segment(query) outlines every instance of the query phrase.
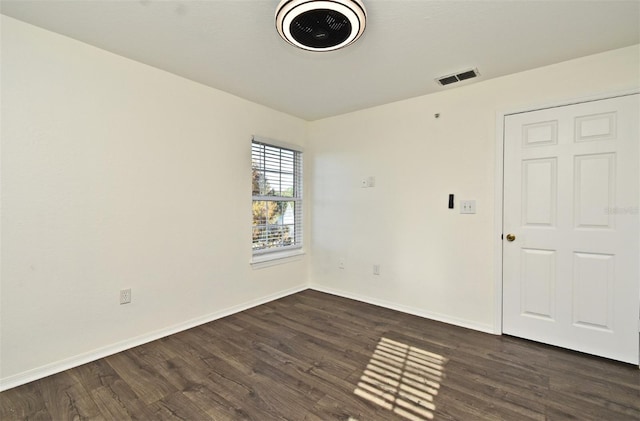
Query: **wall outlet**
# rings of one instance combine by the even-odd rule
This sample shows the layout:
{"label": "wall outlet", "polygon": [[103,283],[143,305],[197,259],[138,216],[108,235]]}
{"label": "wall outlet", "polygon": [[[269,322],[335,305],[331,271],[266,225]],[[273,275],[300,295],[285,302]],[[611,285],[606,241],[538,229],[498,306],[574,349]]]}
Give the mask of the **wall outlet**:
{"label": "wall outlet", "polygon": [[373,275],[380,275],[380,265],[378,264],[374,264],[373,267]]}
{"label": "wall outlet", "polygon": [[120,290],[120,304],[126,304],[131,303],[131,289],[130,288],[126,289]]}
{"label": "wall outlet", "polygon": [[460,213],[463,214],[475,214],[476,212],[476,201],[474,200],[461,200],[460,203]]}
{"label": "wall outlet", "polygon": [[341,257],[338,261],[338,268],[340,269],[344,269],[345,267],[345,260],[342,258]]}

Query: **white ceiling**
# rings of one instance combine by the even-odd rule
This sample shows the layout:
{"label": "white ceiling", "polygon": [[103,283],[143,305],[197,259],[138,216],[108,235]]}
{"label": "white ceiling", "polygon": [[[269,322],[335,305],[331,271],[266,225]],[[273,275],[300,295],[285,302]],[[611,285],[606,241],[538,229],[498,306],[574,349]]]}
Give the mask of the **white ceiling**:
{"label": "white ceiling", "polygon": [[[203,1],[121,0],[101,1],[87,0],[61,1],[1,0],[1,13],[115,53],[308,120],[313,120],[417,96],[604,51],[640,43],[640,1],[567,1],[563,0],[547,1],[505,0],[499,1],[363,0],[368,12],[367,28],[362,38],[347,48],[333,52],[317,53],[296,49],[279,38],[274,23],[274,13],[279,0],[211,0]],[[480,78],[444,87],[437,85],[435,78],[475,67],[479,68]]]}

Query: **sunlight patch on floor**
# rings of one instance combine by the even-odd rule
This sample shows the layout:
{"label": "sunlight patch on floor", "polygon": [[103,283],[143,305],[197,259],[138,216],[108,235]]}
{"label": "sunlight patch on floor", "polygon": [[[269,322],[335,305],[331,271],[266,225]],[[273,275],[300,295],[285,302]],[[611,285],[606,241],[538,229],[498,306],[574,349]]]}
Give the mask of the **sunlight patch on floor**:
{"label": "sunlight patch on floor", "polygon": [[381,338],[375,350],[354,391],[356,395],[368,400],[383,408],[391,411],[411,421],[424,421],[433,419],[435,408],[434,399],[437,394],[444,375],[444,365],[447,361],[443,356],[422,349],[385,338]]}

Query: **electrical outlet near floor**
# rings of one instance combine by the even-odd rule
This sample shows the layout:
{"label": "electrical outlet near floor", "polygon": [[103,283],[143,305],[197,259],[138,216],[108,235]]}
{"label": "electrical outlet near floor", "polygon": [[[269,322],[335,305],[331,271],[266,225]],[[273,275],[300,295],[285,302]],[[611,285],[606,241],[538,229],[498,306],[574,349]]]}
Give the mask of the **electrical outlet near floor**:
{"label": "electrical outlet near floor", "polygon": [[380,265],[378,264],[374,264],[373,267],[373,275],[380,275]]}
{"label": "electrical outlet near floor", "polygon": [[120,304],[126,304],[131,303],[131,290],[129,287],[128,289],[124,289],[120,290]]}

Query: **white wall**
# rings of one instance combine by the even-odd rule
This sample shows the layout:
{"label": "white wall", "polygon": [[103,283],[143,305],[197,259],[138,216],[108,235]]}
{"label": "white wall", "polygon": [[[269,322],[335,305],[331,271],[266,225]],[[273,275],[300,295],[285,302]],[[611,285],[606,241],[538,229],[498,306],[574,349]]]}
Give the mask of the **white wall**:
{"label": "white wall", "polygon": [[[312,256],[310,273],[311,285],[315,288],[486,331],[493,331],[498,307],[495,286],[494,240],[496,229],[494,223],[496,131],[497,114],[536,105],[545,105],[598,94],[638,88],[640,84],[639,45],[487,81],[480,81],[458,88],[310,123],[307,152],[311,159]],[[476,199],[477,215],[460,215],[459,199]],[[360,178],[375,176],[376,188],[360,188]],[[446,208],[449,193],[455,194],[456,210]],[[372,275],[372,264],[380,264],[380,276]],[[345,269],[338,269],[339,259],[344,259]],[[424,83],[432,83],[426,75]]]}
{"label": "white wall", "polygon": [[[5,388],[149,339],[307,286],[307,259],[258,270],[250,269],[250,138],[254,134],[302,145],[306,136],[306,122],[127,59],[2,16],[2,197],[1,342],[0,367],[2,387]],[[132,287],[133,303],[119,306],[119,289]]]}

